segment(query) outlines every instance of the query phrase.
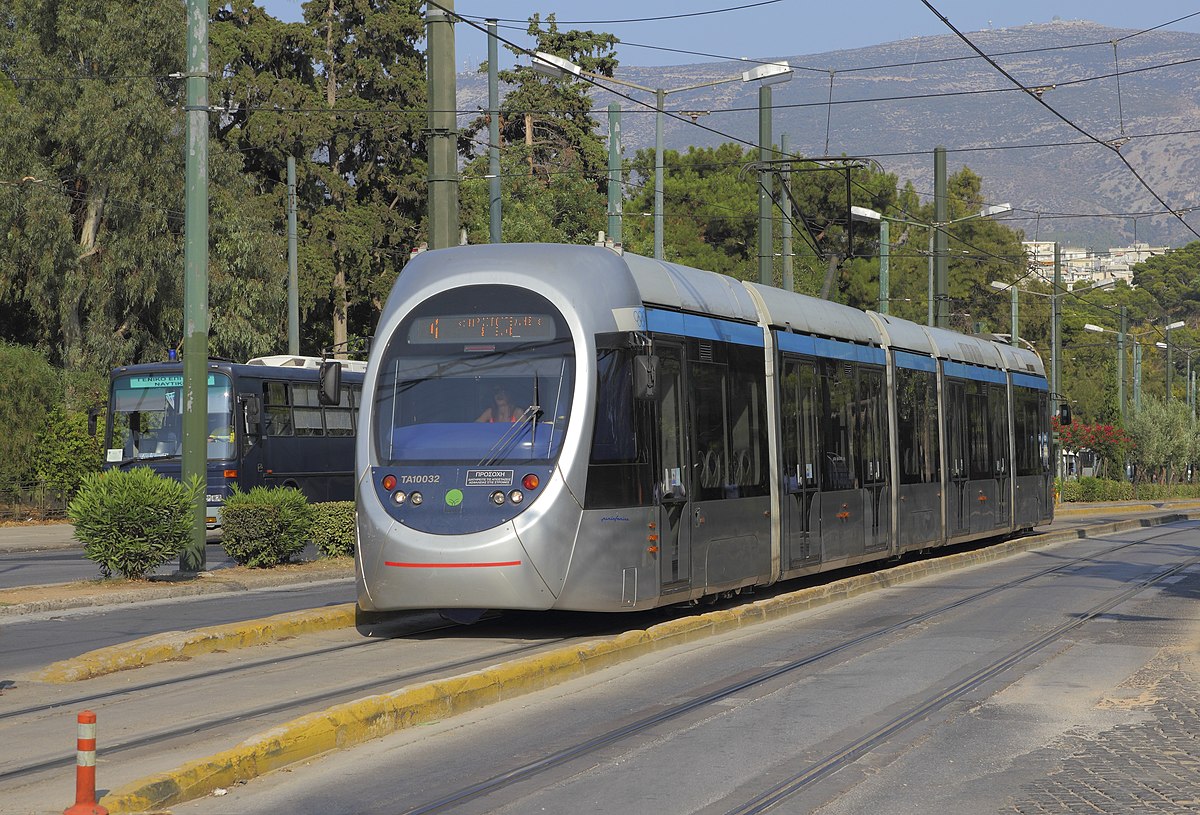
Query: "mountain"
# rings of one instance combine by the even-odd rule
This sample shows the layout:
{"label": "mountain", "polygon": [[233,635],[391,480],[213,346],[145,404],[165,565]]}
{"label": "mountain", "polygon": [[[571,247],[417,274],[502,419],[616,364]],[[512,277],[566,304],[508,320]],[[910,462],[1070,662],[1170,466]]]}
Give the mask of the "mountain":
{"label": "mountain", "polygon": [[[787,133],[792,151],[808,156],[869,156],[927,197],[933,190],[933,147],[946,146],[950,173],[965,165],[983,177],[988,202],[1011,202],[1016,211],[1009,225],[1025,230],[1027,239],[1053,240],[1101,249],[1137,241],[1178,246],[1197,238],[1170,215],[1130,217],[1060,217],[1165,211],[1118,156],[1071,125],[1105,142],[1130,137],[1119,152],[1173,210],[1200,206],[1200,81],[1200,34],[1160,30],[1141,33],[1080,21],[1056,22],[974,32],[967,36],[1025,86],[1046,88],[1042,96],[1052,112],[1021,91],[953,34],[916,38],[865,48],[799,55],[761,55],[758,59],[786,59],[795,70],[792,81],[773,86],[773,132],[776,143]],[[684,120],[666,117],[663,140],[668,150],[738,141],[758,142],[758,89],[751,84],[732,81],[693,91],[667,93],[665,109],[696,114]],[[730,61],[661,67],[621,66],[617,77],[646,87],[681,88],[738,76],[746,63]],[[613,100],[621,105],[625,156],[654,144],[653,94],[628,91],[648,106],[601,91],[596,94],[596,118],[606,130],[605,108]],[[487,108],[486,75],[476,73],[459,75],[459,110]],[[1188,219],[1200,232],[1200,212]]]}

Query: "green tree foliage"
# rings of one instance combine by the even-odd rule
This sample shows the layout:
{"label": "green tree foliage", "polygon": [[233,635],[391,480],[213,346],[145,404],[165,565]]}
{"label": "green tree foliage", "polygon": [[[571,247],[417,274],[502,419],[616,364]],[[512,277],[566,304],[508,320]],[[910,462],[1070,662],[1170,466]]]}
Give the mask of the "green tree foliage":
{"label": "green tree foliage", "polygon": [[1178,401],[1164,401],[1152,396],[1144,396],[1140,409],[1132,412],[1127,425],[1133,446],[1129,456],[1137,468],[1139,479],[1166,483],[1168,479],[1177,480],[1185,472],[1186,465],[1200,457],[1200,438],[1197,424],[1190,418],[1186,405]]}
{"label": "green tree foliage", "polygon": [[1182,248],[1166,254],[1153,256],[1136,266],[1134,270],[1134,284],[1143,290],[1162,306],[1168,320],[1184,319],[1200,315],[1200,241],[1195,241]]}
{"label": "green tree foliage", "polygon": [[[0,28],[0,63],[9,102],[0,114],[0,291],[0,311],[24,315],[12,337],[45,349],[52,361],[73,370],[97,370],[163,355],[182,340],[183,117],[184,7],[174,0],[154,0],[134,6],[90,0],[69,4],[14,0],[7,11],[9,24]],[[279,331],[279,286],[267,282],[279,276],[279,243],[271,239],[242,180],[240,158],[214,142],[210,150],[212,237],[210,303],[214,354],[233,357],[270,349]],[[255,316],[252,327],[237,319],[238,312]]]}
{"label": "green tree foliage", "polygon": [[16,345],[0,340],[0,369],[6,372],[0,379],[0,424],[5,430],[0,436],[0,483],[7,485],[30,480],[35,477],[34,464],[38,447],[38,436],[46,429],[46,416],[63,400],[62,374],[51,366],[44,355],[29,347]]}
{"label": "green tree foliage", "polygon": [[44,429],[38,434],[34,467],[36,479],[60,495],[68,499],[76,493],[86,476],[101,470],[102,456],[101,448],[102,434],[90,435],[88,414],[83,411],[66,411],[57,404],[46,417]]}
{"label": "green tree foliage", "polygon": [[424,56],[416,47],[424,32],[419,3],[375,0],[326,0],[305,3],[302,23],[281,23],[250,3],[236,3],[218,13],[211,31],[214,64],[222,66],[213,91],[228,109],[218,128],[218,136],[241,154],[264,207],[275,215],[277,234],[285,234],[287,157],[296,159],[302,343],[312,351],[370,333],[382,303],[411,248],[419,243],[425,206],[424,116],[425,97]]}
{"label": "green tree foliage", "polygon": [[[607,148],[593,117],[589,84],[580,80],[550,79],[523,65],[497,74],[500,81],[512,86],[500,105],[501,168],[503,181],[504,241],[590,243],[606,226]],[[591,73],[610,77],[618,64],[613,50],[618,40],[611,35],[587,31],[560,31],[552,13],[543,22],[538,14],[530,18],[528,33],[537,38],[536,50],[563,57]],[[472,157],[464,169],[462,191],[463,222],[471,242],[487,242],[489,235],[488,174],[488,119],[482,115],[464,129],[465,153]]]}
{"label": "green tree foliage", "polygon": [[203,494],[204,484],[196,477],[186,484],[157,474],[145,466],[126,471],[117,469],[85,476],[81,487],[68,506],[68,516],[74,525],[75,537],[84,544],[85,557],[99,564],[102,575],[107,577],[115,573],[130,579],[143,579],[149,573],[180,553],[189,540],[192,526],[191,507]]}
{"label": "green tree foliage", "polygon": [[100,439],[88,434],[87,410],[101,408],[105,401],[106,386],[102,377],[94,374],[66,372],[51,365],[44,354],[30,347],[15,345],[0,339],[0,368],[7,372],[0,380],[0,423],[6,429],[0,440],[0,483],[7,485],[23,482],[40,481],[69,497],[85,474],[100,469]]}

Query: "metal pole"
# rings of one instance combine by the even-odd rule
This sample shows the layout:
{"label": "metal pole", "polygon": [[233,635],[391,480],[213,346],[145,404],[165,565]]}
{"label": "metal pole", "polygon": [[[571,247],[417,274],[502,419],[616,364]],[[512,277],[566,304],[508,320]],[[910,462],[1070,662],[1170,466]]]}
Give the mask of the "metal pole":
{"label": "metal pole", "polygon": [[458,183],[456,145],[456,90],[453,18],[453,0],[441,0],[439,6],[429,4],[426,9],[429,113],[428,118],[428,179],[429,249],[437,249],[450,247],[459,244]]}
{"label": "metal pole", "polygon": [[1125,384],[1125,348],[1127,329],[1127,307],[1123,306],[1120,309],[1120,330],[1118,336],[1118,385],[1119,413],[1122,427],[1126,427],[1127,415]]}
{"label": "metal pole", "polygon": [[1019,298],[1017,285],[1014,283],[1011,288],[1010,292],[1011,300],[1011,331],[1010,344],[1015,347],[1019,345],[1018,328],[1019,328],[1018,317]]}
{"label": "metal pole", "polygon": [[773,257],[772,210],[771,188],[773,176],[767,164],[772,158],[773,141],[771,124],[772,106],[772,86],[763,84],[759,89],[759,159],[762,164],[759,173],[759,238],[758,243],[759,265],[759,283],[769,286],[774,286]]}
{"label": "metal pole", "polygon": [[207,471],[207,373],[209,320],[208,297],[209,224],[208,165],[208,74],[209,70],[208,3],[200,0],[187,0],[187,134],[185,204],[185,279],[182,431],[183,435],[181,472],[184,482],[195,479],[205,486],[193,506],[191,537],[180,555],[180,571],[199,572],[205,569]]}
{"label": "metal pole", "polygon": [[622,207],[621,186],[622,170],[621,147],[621,107],[615,101],[608,106],[609,144],[608,167],[609,172],[608,191],[608,233],[614,244],[620,245],[622,241]]}
{"label": "metal pole", "polygon": [[939,146],[934,150],[935,214],[934,250],[935,280],[936,323],[939,328],[949,328],[950,309],[948,285],[948,236],[943,228],[949,223],[946,162],[946,148]]}
{"label": "metal pole", "polygon": [[887,219],[880,218],[880,260],[879,283],[879,313],[885,315],[889,313],[890,292],[889,268],[890,258],[890,227]]}
{"label": "metal pole", "polygon": [[502,243],[502,209],[500,167],[499,95],[498,88],[498,19],[486,19],[488,33],[488,79],[489,113],[489,238],[491,243]]}
{"label": "metal pole", "polygon": [[663,122],[666,91],[660,88],[656,90],[655,161],[654,216],[654,258],[660,260],[664,259],[663,236],[664,227],[663,196],[664,175],[663,138]]}
{"label": "metal pole", "polygon": [[1171,338],[1171,333],[1172,329],[1168,326],[1166,329],[1166,347],[1165,400],[1169,403],[1172,399],[1172,384],[1173,360]]}
{"label": "metal pole", "polygon": [[1063,400],[1061,374],[1061,309],[1060,295],[1061,287],[1061,254],[1059,242],[1054,242],[1054,269],[1053,286],[1051,298],[1052,316],[1052,400],[1056,400],[1055,405],[1056,411],[1058,406],[1057,401]]}
{"label": "metal pole", "polygon": [[1134,362],[1134,395],[1133,393],[1135,411],[1141,408],[1141,345],[1136,339],[1133,340]]}
{"label": "metal pole", "polygon": [[928,268],[927,321],[927,326],[932,327],[935,323],[935,293],[934,278],[935,274],[934,253],[934,234],[936,227],[931,225],[929,228]]}
{"label": "metal pole", "polygon": [[[795,290],[794,282],[792,234],[792,216],[791,199],[789,195],[783,194],[780,202],[782,213],[781,235],[783,271],[782,276],[782,289],[790,292]],[[790,142],[788,134],[784,133],[781,137],[781,152],[785,162],[781,167],[781,181],[785,186],[790,184],[791,163],[786,161],[790,153]]]}
{"label": "metal pole", "polygon": [[298,294],[298,248],[297,215],[296,174],[295,158],[290,155],[287,159],[288,234],[288,354],[295,356],[299,355],[299,317]]}

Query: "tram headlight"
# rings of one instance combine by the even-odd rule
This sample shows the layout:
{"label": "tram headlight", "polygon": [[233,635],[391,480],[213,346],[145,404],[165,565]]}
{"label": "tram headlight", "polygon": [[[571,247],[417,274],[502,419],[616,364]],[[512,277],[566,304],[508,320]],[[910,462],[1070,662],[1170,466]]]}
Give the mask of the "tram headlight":
{"label": "tram headlight", "polygon": [[391,495],[393,503],[399,506],[404,504],[408,497],[405,492],[401,490],[398,490]]}
{"label": "tram headlight", "polygon": [[492,503],[498,506],[503,505],[505,501],[505,494],[501,491],[497,490],[490,494],[490,499]]}
{"label": "tram headlight", "polygon": [[513,489],[508,495],[508,499],[514,504],[521,504],[524,498],[524,494],[519,490]]}
{"label": "tram headlight", "polygon": [[413,492],[409,497],[410,502],[414,506],[420,506],[423,502],[423,495],[419,492]]}

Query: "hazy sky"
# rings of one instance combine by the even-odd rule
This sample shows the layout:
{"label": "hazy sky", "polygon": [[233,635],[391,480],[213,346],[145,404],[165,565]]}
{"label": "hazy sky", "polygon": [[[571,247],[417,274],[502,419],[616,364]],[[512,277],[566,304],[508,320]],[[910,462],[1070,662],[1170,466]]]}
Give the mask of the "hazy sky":
{"label": "hazy sky", "polygon": [[[525,47],[531,43],[525,32],[525,22],[532,13],[556,14],[560,27],[610,32],[623,40],[617,51],[620,63],[631,66],[668,65],[716,61],[723,58],[791,56],[872,45],[919,36],[949,34],[949,29],[919,0],[864,0],[855,3],[819,0],[541,0],[454,0],[454,12],[482,25],[485,17],[498,18],[500,36]],[[1062,20],[1088,20],[1114,27],[1141,30],[1169,23],[1168,30],[1200,32],[1200,0],[1147,0],[1143,3],[1119,0],[930,0],[931,5],[964,32]],[[487,56],[486,34],[465,23],[456,24],[456,59],[460,70],[474,70]],[[271,14],[285,20],[300,20],[302,0],[259,0]],[[502,64],[511,60],[503,50]]]}

